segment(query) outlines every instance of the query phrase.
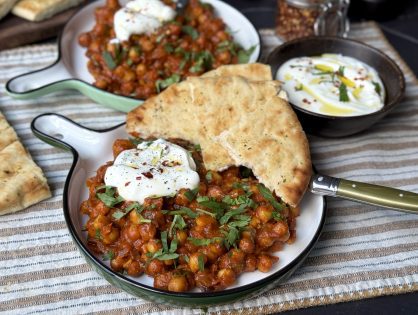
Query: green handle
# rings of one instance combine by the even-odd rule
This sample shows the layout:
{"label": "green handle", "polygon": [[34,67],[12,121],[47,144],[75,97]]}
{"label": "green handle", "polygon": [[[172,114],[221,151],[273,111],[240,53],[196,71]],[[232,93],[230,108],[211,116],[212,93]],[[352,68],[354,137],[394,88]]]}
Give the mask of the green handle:
{"label": "green handle", "polygon": [[394,209],[401,211],[413,213],[418,213],[418,194],[393,188],[347,180],[318,174],[314,174],[311,180],[310,187],[311,192],[322,195],[337,197],[339,197],[363,203]]}

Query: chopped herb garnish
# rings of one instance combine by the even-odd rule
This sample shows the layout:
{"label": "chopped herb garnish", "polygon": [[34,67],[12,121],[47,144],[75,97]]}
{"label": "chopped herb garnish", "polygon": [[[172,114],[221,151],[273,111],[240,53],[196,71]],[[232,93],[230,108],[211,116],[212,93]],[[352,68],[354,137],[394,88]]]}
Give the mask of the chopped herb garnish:
{"label": "chopped herb garnish", "polygon": [[256,48],[256,45],[253,46],[246,50],[242,50],[238,51],[238,63],[242,64],[244,63],[248,63],[252,54]]}
{"label": "chopped herb garnish", "polygon": [[219,220],[220,224],[223,225],[227,223],[233,216],[244,213],[246,211],[246,207],[242,205],[239,208],[232,210],[229,211],[224,214]]}
{"label": "chopped herb garnish", "polygon": [[374,85],[376,93],[380,96],[381,94],[381,87],[379,83],[372,81],[373,86]]}
{"label": "chopped herb garnish", "polygon": [[179,82],[181,78],[179,74],[174,74],[169,77],[163,80],[157,80],[155,84],[157,92],[159,93],[160,92],[164,89],[173,84]]}
{"label": "chopped herb garnish", "polygon": [[195,218],[199,215],[189,208],[185,207],[181,207],[179,210],[169,211],[168,214],[173,215],[185,215],[191,218]]}
{"label": "chopped herb garnish", "polygon": [[341,83],[339,87],[339,100],[342,102],[349,102],[349,99],[347,91],[347,86],[343,83]]}
{"label": "chopped herb garnish", "polygon": [[284,208],[283,207],[276,199],[273,195],[272,192],[263,185],[262,184],[258,184],[257,187],[259,191],[266,200],[271,203],[276,210],[280,211]]}
{"label": "chopped herb garnish", "polygon": [[232,246],[234,246],[236,241],[238,240],[240,234],[238,229],[232,226],[230,226],[228,230],[228,232],[224,232],[226,238],[225,239],[225,245],[227,248],[228,249]]}
{"label": "chopped herb garnish", "polygon": [[188,263],[190,262],[190,260],[189,256],[185,255],[183,255],[184,260]]}
{"label": "chopped herb garnish", "polygon": [[168,43],[167,42],[164,46],[164,50],[168,53],[172,53],[174,50],[174,48],[172,44]]}
{"label": "chopped herb garnish", "polygon": [[177,259],[180,255],[176,253],[177,247],[177,239],[175,238],[171,241],[170,248],[168,248],[167,241],[167,231],[163,231],[165,232],[161,232],[161,239],[163,246],[163,248],[159,250],[152,254],[153,253],[149,253],[145,254],[152,260],[152,259],[165,260]]}
{"label": "chopped herb garnish", "polygon": [[273,211],[272,216],[275,220],[279,221],[283,220],[283,219],[278,211]]}
{"label": "chopped herb garnish", "polygon": [[198,186],[197,188],[191,190],[187,190],[184,194],[186,198],[190,201],[193,201],[196,197],[199,190]]}
{"label": "chopped herb garnish", "polygon": [[200,144],[196,144],[195,146],[194,144],[194,150],[198,152],[202,152],[200,151],[202,150]]}
{"label": "chopped herb garnish", "polygon": [[214,58],[210,51],[206,50],[196,54],[193,56],[193,60],[195,61],[194,65],[188,70],[193,73],[199,72],[205,70],[211,69]]}
{"label": "chopped herb garnish", "polygon": [[216,237],[208,239],[202,238],[203,239],[198,238],[188,237],[188,239],[193,245],[198,246],[206,246],[213,243],[224,240],[220,237]]}
{"label": "chopped herb garnish", "polygon": [[99,240],[101,240],[103,238],[101,233],[100,229],[97,228],[95,231],[95,238]]}
{"label": "chopped herb garnish", "polygon": [[115,255],[113,251],[109,250],[111,251],[106,252],[102,257],[102,260],[105,261],[111,260],[113,259]]}
{"label": "chopped herb garnish", "polygon": [[200,271],[204,271],[204,257],[201,255],[199,255],[198,258],[198,266]]}
{"label": "chopped herb garnish", "polygon": [[159,43],[166,37],[166,34],[164,33],[159,35],[158,35],[156,39],[156,42]]}
{"label": "chopped herb garnish", "polygon": [[185,25],[183,26],[182,27],[182,32],[187,34],[187,35],[191,36],[193,40],[196,40],[199,36],[199,34],[197,30],[193,27],[189,25]]}
{"label": "chopped herb garnish", "polygon": [[344,66],[340,66],[337,72],[338,75],[340,76],[344,76],[344,72],[345,68]]}
{"label": "chopped herb garnish", "polygon": [[171,225],[170,224],[169,232],[169,236],[172,236],[175,230],[178,229],[183,230],[187,225],[184,220],[182,216],[178,214],[177,213],[174,217],[174,218]]}
{"label": "chopped herb garnish", "polygon": [[208,171],[205,176],[206,180],[209,182],[211,182],[213,178],[211,171]]}
{"label": "chopped herb garnish", "polygon": [[222,202],[217,202],[217,201],[213,199],[209,199],[208,197],[198,197],[197,200],[198,203],[203,206],[210,209],[215,212],[216,217],[220,217],[223,213],[228,207],[228,205]]}
{"label": "chopped herb garnish", "polygon": [[162,233],[161,231],[161,240],[163,248],[163,252],[168,252],[169,248],[168,250],[167,235],[168,234],[167,231],[163,231]]}
{"label": "chopped herb garnish", "polygon": [[117,64],[110,53],[107,51],[103,51],[102,56],[107,66],[110,70],[112,70],[116,68]]}
{"label": "chopped herb garnish", "polygon": [[[107,207],[113,207],[118,204],[124,201],[124,199],[120,196],[115,197],[116,190],[114,187],[103,185],[104,186],[97,187],[96,190],[96,194],[97,198],[101,200]],[[101,189],[105,189],[105,193],[98,193],[97,191],[103,190]]]}

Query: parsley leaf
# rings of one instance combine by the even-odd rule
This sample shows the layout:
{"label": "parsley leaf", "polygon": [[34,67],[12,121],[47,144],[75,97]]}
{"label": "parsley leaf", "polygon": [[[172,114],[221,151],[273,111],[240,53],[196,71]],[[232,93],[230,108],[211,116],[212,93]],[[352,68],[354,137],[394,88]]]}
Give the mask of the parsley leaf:
{"label": "parsley leaf", "polygon": [[170,226],[169,231],[169,235],[172,236],[175,230],[176,229],[180,229],[180,230],[184,229],[187,225],[181,215],[176,214]]}
{"label": "parsley leaf", "polygon": [[279,212],[277,211],[273,211],[272,216],[276,221],[280,221],[283,220],[283,219]]}
{"label": "parsley leaf", "polygon": [[213,178],[211,171],[208,171],[205,176],[206,180],[209,182],[211,182]]}
{"label": "parsley leaf", "polygon": [[349,102],[349,99],[347,91],[347,87],[342,81],[339,87],[339,100],[342,102]]}
{"label": "parsley leaf", "polygon": [[185,215],[191,218],[195,218],[198,217],[198,214],[194,212],[194,211],[189,208],[185,207],[181,207],[179,210],[169,211],[168,214],[171,215]]}
{"label": "parsley leaf", "polygon": [[224,232],[225,236],[226,234],[225,245],[227,248],[228,249],[235,244],[235,243],[239,237],[239,230],[236,228],[232,226],[233,227],[229,227],[228,232]]}
{"label": "parsley leaf", "polygon": [[239,208],[226,212],[219,220],[220,224],[223,225],[227,223],[233,216],[244,213],[246,211],[246,207],[243,205],[242,204]]}
{"label": "parsley leaf", "polygon": [[101,240],[103,238],[101,232],[99,228],[98,227],[95,231],[95,238],[99,240]]}
{"label": "parsley leaf", "polygon": [[193,40],[196,40],[199,36],[199,34],[197,30],[193,27],[189,25],[183,25],[181,31],[182,29],[182,32],[192,37]]}
{"label": "parsley leaf", "polygon": [[[101,200],[107,207],[113,207],[117,204],[118,204],[125,200],[121,196],[115,197],[116,189],[113,187],[104,185],[96,188],[96,194],[97,198]],[[97,192],[103,189],[103,188],[105,189],[105,193],[99,193]]]}
{"label": "parsley leaf", "polygon": [[115,69],[117,65],[111,54],[107,51],[103,51],[102,56],[108,68],[111,70]]}
{"label": "parsley leaf", "polygon": [[224,210],[228,209],[228,205],[222,202],[217,202],[216,200],[208,198],[209,197],[198,197],[197,200],[198,203],[203,206],[210,209],[210,210],[214,211],[214,214],[216,218],[220,217],[223,214]]}
{"label": "parsley leaf", "polygon": [[338,75],[342,77],[344,76],[345,67],[344,66],[340,66],[337,72]]}
{"label": "parsley leaf", "polygon": [[102,260],[105,261],[112,260],[115,256],[114,252],[110,250],[111,251],[106,252],[102,257]]}
{"label": "parsley leaf", "polygon": [[381,88],[380,84],[374,81],[372,81],[373,86],[374,85],[376,93],[380,96],[381,94]]}
{"label": "parsley leaf", "polygon": [[176,73],[163,80],[157,80],[155,84],[157,92],[159,93],[162,90],[175,83],[179,82],[181,78],[179,74]]}
{"label": "parsley leaf", "polygon": [[272,192],[263,185],[262,184],[258,184],[257,187],[262,196],[269,202],[271,203],[276,210],[280,211],[284,208],[283,207],[276,199],[273,195]]}
{"label": "parsley leaf", "polygon": [[203,239],[198,238],[188,237],[188,239],[193,245],[198,246],[206,246],[212,243],[219,241],[223,240],[222,239],[221,237],[216,237],[208,239],[202,238]]}
{"label": "parsley leaf", "polygon": [[191,190],[187,190],[184,194],[186,198],[190,201],[193,201],[197,195],[197,194],[199,190],[198,186],[197,188]]}
{"label": "parsley leaf", "polygon": [[198,258],[198,263],[199,271],[204,271],[204,257],[201,255],[199,255]]}
{"label": "parsley leaf", "polygon": [[243,49],[243,50],[238,51],[238,63],[242,64],[244,63],[248,63],[252,54],[256,48],[256,45],[253,46],[246,50]]}

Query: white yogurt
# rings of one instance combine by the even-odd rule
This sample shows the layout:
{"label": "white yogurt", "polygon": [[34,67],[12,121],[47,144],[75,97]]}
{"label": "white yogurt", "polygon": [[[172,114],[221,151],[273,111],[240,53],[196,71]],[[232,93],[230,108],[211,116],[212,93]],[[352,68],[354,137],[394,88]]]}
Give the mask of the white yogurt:
{"label": "white yogurt", "polygon": [[[356,116],[371,113],[379,110],[384,106],[385,94],[384,86],[376,70],[364,63],[354,58],[335,54],[324,54],[317,57],[305,57],[293,58],[282,65],[277,72],[277,79],[284,83],[282,87],[288,94],[289,100],[292,104],[313,112],[327,115],[338,116]],[[346,90],[346,94],[340,89],[342,88]],[[339,87],[342,85],[346,87]]]}
{"label": "white yogurt", "polygon": [[174,19],[176,11],[159,0],[133,0],[131,1],[120,1],[122,8],[117,11],[114,16],[114,27],[116,38],[120,41],[127,41],[132,34],[150,34],[160,27],[161,27],[162,23]]}
{"label": "white yogurt", "polygon": [[151,142],[145,142],[138,145],[137,149],[126,150],[121,152],[117,157],[113,165],[109,167],[106,171],[104,180],[106,185],[116,187],[120,196],[127,200],[143,203],[146,197],[157,197],[174,195],[182,188],[195,189],[199,184],[199,176],[196,170],[196,166],[189,152],[183,148],[175,144],[166,141],[161,139]]}

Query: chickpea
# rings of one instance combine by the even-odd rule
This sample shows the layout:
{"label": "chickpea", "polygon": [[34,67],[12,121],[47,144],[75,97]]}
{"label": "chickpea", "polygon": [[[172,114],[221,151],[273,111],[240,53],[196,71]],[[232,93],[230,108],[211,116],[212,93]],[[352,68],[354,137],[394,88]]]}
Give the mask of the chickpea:
{"label": "chickpea", "polygon": [[244,271],[248,272],[252,272],[252,271],[256,270],[257,266],[257,259],[255,255],[251,254],[252,255],[247,255],[245,261],[245,267]]}
{"label": "chickpea", "polygon": [[111,260],[110,264],[112,269],[116,271],[119,271],[123,269],[123,265],[125,264],[125,259],[123,257],[117,256],[115,258]]}
{"label": "chickpea", "polygon": [[106,89],[108,87],[108,83],[105,79],[101,78],[98,78],[94,83],[95,86],[101,89]]}
{"label": "chickpea", "polygon": [[258,228],[261,224],[261,220],[257,217],[253,216],[251,219],[250,223],[249,225],[254,228]]}
{"label": "chickpea", "polygon": [[231,56],[230,52],[225,50],[217,54],[217,60],[222,63],[225,64],[227,64],[231,62],[231,60],[232,56]]}
{"label": "chickpea", "polygon": [[267,254],[260,254],[259,256],[258,254],[257,265],[257,269],[262,272],[266,272],[270,271],[271,268],[274,263],[278,261],[278,258],[276,257],[271,256]]}
{"label": "chickpea", "polygon": [[146,273],[151,276],[154,276],[161,273],[165,272],[165,266],[163,262],[157,259],[152,259],[148,264],[146,268]]}
{"label": "chickpea", "polygon": [[184,292],[188,290],[188,283],[186,277],[179,275],[174,275],[171,279],[168,284],[168,289],[169,291],[180,292]]}
{"label": "chickpea", "polygon": [[239,243],[239,249],[243,251],[245,253],[253,253],[255,249],[255,246],[253,241],[249,238],[242,238]]}
{"label": "chickpea", "polygon": [[140,77],[144,75],[146,73],[147,69],[146,65],[142,63],[141,63],[136,66],[136,73],[138,77]]}
{"label": "chickpea", "polygon": [[162,245],[159,240],[153,239],[146,243],[146,248],[147,252],[151,253],[155,253],[156,252],[161,248],[162,248]]}
{"label": "chickpea", "polygon": [[257,207],[255,211],[256,213],[257,218],[259,218],[262,223],[267,223],[272,217],[273,212],[273,208],[271,205],[267,204],[263,205],[261,205]]}
{"label": "chickpea", "polygon": [[149,52],[153,50],[154,49],[154,45],[150,40],[145,37],[141,37],[139,42],[141,47],[144,52]]}
{"label": "chickpea", "polygon": [[202,260],[204,264],[207,262],[207,256],[202,253],[194,253],[189,256],[189,267],[191,271],[196,273],[197,272],[200,270],[199,265],[199,257],[201,257],[200,260]]}
{"label": "chickpea", "polygon": [[233,270],[229,268],[225,268],[227,269],[222,269],[218,271],[217,276],[218,280],[221,282],[223,287],[226,287],[231,285],[235,282],[236,278],[236,276]]}
{"label": "chickpea", "polygon": [[187,240],[187,233],[183,230],[177,230],[176,233],[177,240],[180,245],[184,245]]}
{"label": "chickpea", "polygon": [[129,275],[135,277],[139,276],[142,272],[142,269],[139,263],[140,262],[134,261],[130,261],[125,268],[125,265],[124,267],[125,269]]}
{"label": "chickpea", "polygon": [[80,45],[84,47],[88,47],[91,41],[91,38],[89,33],[84,33],[80,35],[78,39]]}
{"label": "chickpea", "polygon": [[208,191],[207,189],[207,194],[208,196],[213,198],[218,201],[221,201],[225,196],[225,195],[222,190],[221,187],[217,186],[209,186]]}
{"label": "chickpea", "polygon": [[266,249],[271,246],[272,246],[275,240],[275,239],[270,236],[269,232],[265,229],[264,229],[260,231],[259,230],[256,236],[256,242],[261,249]]}
{"label": "chickpea", "polygon": [[141,236],[139,228],[140,227],[136,224],[130,224],[128,227],[127,232],[127,236],[130,240],[134,242],[134,241],[138,240]]}
{"label": "chickpea", "polygon": [[103,235],[103,237],[102,242],[107,245],[112,244],[119,238],[119,229],[114,227],[112,227],[110,233]]}
{"label": "chickpea", "polygon": [[165,273],[157,274],[154,278],[154,287],[161,289],[167,290],[169,281],[172,277],[172,273],[170,272]]}
{"label": "chickpea", "polygon": [[272,232],[279,240],[284,242],[288,240],[290,236],[290,233],[288,227],[286,223],[282,221],[277,221],[279,222],[275,223],[272,229]]}
{"label": "chickpea", "polygon": [[190,201],[186,196],[187,191],[190,191],[187,189],[183,188],[179,190],[179,191],[175,197],[175,204],[182,206],[188,206],[190,202]]}
{"label": "chickpea", "polygon": [[146,242],[152,239],[156,236],[157,230],[154,224],[150,223],[144,223],[139,225],[139,229],[142,240]]}
{"label": "chickpea", "polygon": [[201,214],[203,215],[198,216],[195,221],[197,226],[202,227],[207,227],[211,225],[218,225],[218,223],[216,219],[211,216],[206,214]]}

